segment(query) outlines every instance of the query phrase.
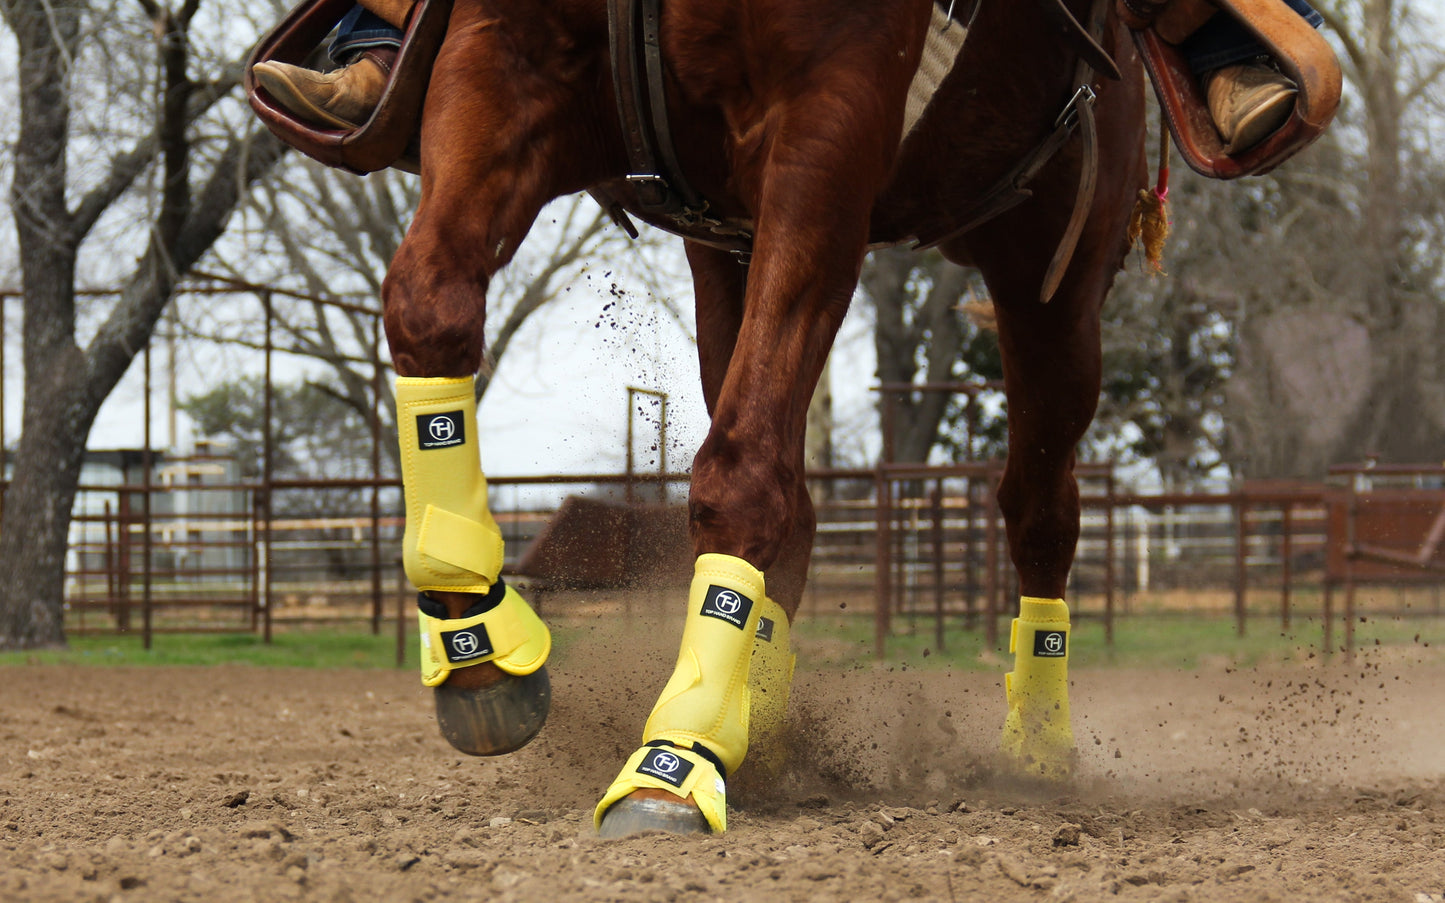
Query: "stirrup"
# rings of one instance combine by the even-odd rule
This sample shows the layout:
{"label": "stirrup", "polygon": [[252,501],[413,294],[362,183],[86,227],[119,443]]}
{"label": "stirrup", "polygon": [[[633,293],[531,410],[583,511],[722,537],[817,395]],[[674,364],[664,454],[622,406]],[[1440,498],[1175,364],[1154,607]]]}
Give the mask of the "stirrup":
{"label": "stirrup", "polygon": [[1210,116],[1205,92],[1177,47],[1164,41],[1150,25],[1146,10],[1163,5],[1149,0],[1119,0],[1121,14],[1130,26],[1159,101],[1162,116],[1182,157],[1192,169],[1207,177],[1227,180],[1268,172],[1316,140],[1332,120],[1341,98],[1342,74],[1337,59],[1325,39],[1297,13],[1280,0],[1213,0],[1223,13],[1237,19],[1268,49],[1271,57],[1298,88],[1294,111],[1284,125],[1256,145],[1230,156]]}
{"label": "stirrup", "polygon": [[257,62],[274,61],[303,66],[347,12],[355,6],[354,0],[304,0],[258,43],[243,68],[243,87],[250,105],[269,130],[284,143],[327,165],[361,175],[394,166],[414,173],[417,169],[414,140],[419,130],[423,104],[435,58],[446,32],[454,0],[418,0],[404,31],[401,46],[383,95],[369,119],[357,129],[340,130],[310,125],[285,108],[256,83],[251,69]]}

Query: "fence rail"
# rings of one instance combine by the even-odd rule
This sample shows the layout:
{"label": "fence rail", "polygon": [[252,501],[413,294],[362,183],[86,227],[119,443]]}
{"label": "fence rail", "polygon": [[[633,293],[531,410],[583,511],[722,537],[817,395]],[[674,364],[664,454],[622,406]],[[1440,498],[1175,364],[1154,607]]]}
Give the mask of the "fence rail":
{"label": "fence rail", "polygon": [[[388,621],[405,626],[391,604],[407,596],[398,561],[404,513],[396,480],[356,479],[186,485],[83,486],[67,563],[67,629],[77,632],[133,631],[212,630],[260,630],[268,639],[275,625],[351,618],[379,632]],[[1358,584],[1433,587],[1435,611],[1445,576],[1445,490],[1422,482],[1422,469],[1386,474],[1342,471],[1330,485],[1248,485],[1226,493],[1121,493],[1108,467],[1080,467],[1082,531],[1068,593],[1076,617],[1101,620],[1111,643],[1117,618],[1142,609],[1201,608],[1232,613],[1241,636],[1253,618],[1277,618],[1286,630],[1299,615],[1302,595],[1319,601],[1326,648],[1333,648],[1336,624],[1343,621],[1345,649],[1352,648]],[[1017,589],[994,492],[1002,465],[982,463],[936,467],[890,465],[872,470],[824,470],[809,476],[819,520],[804,611],[872,614],[878,655],[896,629],[931,624],[937,648],[945,649],[949,629],[982,630],[996,647],[1003,621],[1013,615]],[[507,542],[506,573],[527,581],[517,567],[569,494],[608,499],[619,507],[685,498],[687,475],[593,475],[490,478],[492,505]],[[318,516],[286,515],[289,494],[318,489],[344,491],[354,500],[351,511]],[[1334,594],[1344,588],[1344,606],[1337,616]]]}

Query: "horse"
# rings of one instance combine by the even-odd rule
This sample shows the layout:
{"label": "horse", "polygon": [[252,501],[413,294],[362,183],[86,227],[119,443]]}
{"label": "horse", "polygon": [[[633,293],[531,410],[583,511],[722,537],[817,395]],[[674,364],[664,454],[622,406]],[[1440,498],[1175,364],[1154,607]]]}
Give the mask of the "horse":
{"label": "horse", "polygon": [[420,206],[382,285],[384,324],[395,369],[407,510],[406,567],[421,594],[424,682],[435,686],[441,730],[458,749],[483,756],[508,752],[531,740],[547,717],[546,628],[500,575],[502,542],[488,509],[470,381],[482,364],[487,284],[522,243],[543,205],[558,196],[590,189],[619,208],[681,232],[694,285],[699,373],[711,426],[694,459],[688,501],[690,539],[697,560],[676,669],[648,720],[642,743],[597,806],[597,825],[607,837],[639,831],[716,832],[726,829],[726,784],[756,734],[780,718],[792,673],[787,631],[802,597],[816,523],[803,469],[805,412],[871,247],[909,243],[935,245],[951,261],[980,269],[994,304],[1007,399],[1008,458],[996,493],[1022,598],[1013,633],[1003,748],[1022,773],[1054,781],[1068,776],[1074,754],[1067,695],[1068,608],[1063,599],[1079,533],[1080,500],[1073,472],[1077,445],[1093,417],[1101,384],[1101,306],[1129,251],[1128,223],[1146,181],[1144,77],[1137,51],[1110,0],[1043,0],[968,4],[949,13],[969,27],[966,42],[919,116],[905,115],[910,89],[943,10],[931,0],[670,0],[639,30],[662,88],[643,118],[665,122],[664,149],[701,203],[659,214],[656,174],[637,173],[609,24],[617,0],[456,0],[428,85],[420,126]]}

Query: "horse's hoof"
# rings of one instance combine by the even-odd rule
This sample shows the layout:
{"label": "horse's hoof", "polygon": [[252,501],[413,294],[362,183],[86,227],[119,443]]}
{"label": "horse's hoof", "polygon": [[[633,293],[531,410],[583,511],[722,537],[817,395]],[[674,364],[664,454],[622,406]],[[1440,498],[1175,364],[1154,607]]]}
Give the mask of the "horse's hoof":
{"label": "horse's hoof", "polygon": [[470,755],[491,756],[510,753],[524,746],[536,736],[546,721],[550,706],[550,683],[545,665],[532,674],[520,677],[509,675],[487,687],[463,688],[444,683],[435,688],[436,715],[443,736],[457,749]]}
{"label": "horse's hoof", "polygon": [[616,839],[650,831],[660,831],[676,834],[708,834],[710,830],[706,820],[699,810],[685,802],[660,799],[627,797],[612,805],[607,811],[598,830],[603,839]]}

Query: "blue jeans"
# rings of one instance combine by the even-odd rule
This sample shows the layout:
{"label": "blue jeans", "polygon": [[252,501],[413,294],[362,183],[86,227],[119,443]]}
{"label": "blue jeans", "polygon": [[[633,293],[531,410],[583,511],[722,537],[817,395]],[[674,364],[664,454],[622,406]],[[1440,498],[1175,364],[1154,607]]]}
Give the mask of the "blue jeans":
{"label": "blue jeans", "polygon": [[338,25],[338,32],[327,51],[334,62],[342,64],[355,54],[365,49],[383,47],[395,48],[400,46],[403,32],[357,4],[350,10]]}
{"label": "blue jeans", "polygon": [[[1268,55],[1268,51],[1245,26],[1231,16],[1221,13],[1214,16],[1181,44],[1180,48],[1191,70],[1198,75],[1226,66]],[[1304,0],[1286,0],[1287,4],[1304,18],[1313,28],[1319,28],[1324,18]]]}

